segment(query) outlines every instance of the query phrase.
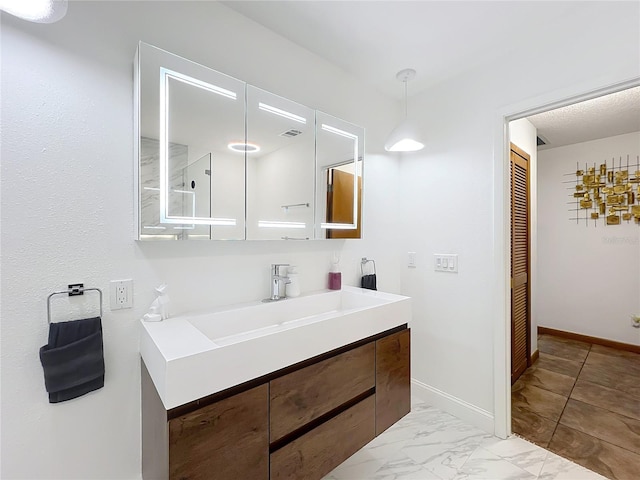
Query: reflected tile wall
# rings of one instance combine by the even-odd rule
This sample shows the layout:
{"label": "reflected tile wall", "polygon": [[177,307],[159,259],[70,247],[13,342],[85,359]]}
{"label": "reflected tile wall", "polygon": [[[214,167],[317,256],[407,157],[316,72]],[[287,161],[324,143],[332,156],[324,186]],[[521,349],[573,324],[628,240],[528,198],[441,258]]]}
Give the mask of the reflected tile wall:
{"label": "reflected tile wall", "polygon": [[[140,163],[139,167],[140,185],[140,221],[142,226],[155,227],[160,226],[159,209],[159,177],[160,171],[159,156],[159,141],[151,138],[141,137],[140,146]],[[171,172],[169,180],[171,189],[182,189],[184,184],[183,173],[188,161],[188,146],[179,144],[170,144],[169,151]],[[184,214],[182,196],[170,196],[169,212]],[[142,233],[157,234],[181,234],[179,230],[174,231],[170,228],[164,231],[141,228]]]}

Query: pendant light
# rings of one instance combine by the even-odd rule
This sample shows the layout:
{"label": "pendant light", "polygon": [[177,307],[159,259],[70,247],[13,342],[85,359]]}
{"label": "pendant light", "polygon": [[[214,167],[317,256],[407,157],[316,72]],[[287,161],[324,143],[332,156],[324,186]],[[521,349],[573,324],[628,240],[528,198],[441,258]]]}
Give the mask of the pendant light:
{"label": "pendant light", "polygon": [[68,6],[68,0],[0,0],[0,10],[25,20],[37,23],[53,23],[65,16]]}
{"label": "pendant light", "polygon": [[420,150],[424,148],[424,143],[420,141],[418,133],[414,125],[407,119],[407,82],[415,77],[416,73],[415,69],[404,69],[397,73],[396,78],[400,81],[404,83],[404,95],[405,117],[389,135],[385,144],[385,150],[393,152],[410,152]]}

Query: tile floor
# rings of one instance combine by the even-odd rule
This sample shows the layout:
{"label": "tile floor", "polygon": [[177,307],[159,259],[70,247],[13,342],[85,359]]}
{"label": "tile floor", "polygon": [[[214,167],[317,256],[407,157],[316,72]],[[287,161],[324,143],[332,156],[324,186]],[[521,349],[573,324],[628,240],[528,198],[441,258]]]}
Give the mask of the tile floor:
{"label": "tile floor", "polygon": [[533,366],[529,367],[512,387],[512,430],[519,435],[562,456],[614,480],[640,480],[640,355],[591,344],[541,334],[538,339],[539,359]]}
{"label": "tile floor", "polygon": [[533,480],[603,480],[601,476],[522,439],[514,436],[503,440],[488,434],[444,412],[413,399],[411,413],[380,435],[326,476],[323,480]]}

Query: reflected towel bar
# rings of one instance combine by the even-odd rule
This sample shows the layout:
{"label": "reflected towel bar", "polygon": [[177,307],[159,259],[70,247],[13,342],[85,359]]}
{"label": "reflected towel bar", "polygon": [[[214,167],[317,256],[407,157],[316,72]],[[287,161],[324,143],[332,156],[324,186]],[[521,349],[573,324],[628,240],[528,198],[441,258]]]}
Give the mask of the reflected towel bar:
{"label": "reflected towel bar", "polygon": [[310,207],[310,203],[297,203],[299,204],[295,204],[283,205],[280,207],[286,211],[288,211],[289,208],[296,207]]}

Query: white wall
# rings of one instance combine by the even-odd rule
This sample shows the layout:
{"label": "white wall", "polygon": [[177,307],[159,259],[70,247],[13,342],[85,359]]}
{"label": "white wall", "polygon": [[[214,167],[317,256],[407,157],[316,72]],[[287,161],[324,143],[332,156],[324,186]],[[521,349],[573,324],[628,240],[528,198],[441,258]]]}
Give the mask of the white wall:
{"label": "white wall", "polygon": [[[539,289],[535,301],[541,326],[632,344],[640,346],[640,331],[632,327],[629,316],[637,311],[640,285],[638,245],[640,241],[640,228],[633,221],[615,226],[607,226],[604,218],[579,222],[568,220],[576,217],[576,213],[568,210],[576,207],[571,197],[574,192],[576,164],[584,168],[585,164],[598,166],[605,161],[611,166],[613,156],[617,167],[620,156],[625,166],[628,153],[632,163],[636,164],[640,149],[640,132],[539,151],[539,210],[538,257]],[[638,168],[631,167],[631,175]]]}
{"label": "white wall", "polygon": [[[593,3],[564,21],[565,37],[541,35],[523,55],[479,68],[409,100],[428,139],[427,149],[398,161],[382,152],[382,143],[396,121],[399,107],[315,56],[221,6],[210,2],[137,2],[71,2],[67,18],[55,25],[32,25],[3,16],[2,21],[2,335],[2,478],[138,478],[140,470],[138,342],[136,320],[152,300],[152,285],[169,281],[175,311],[258,298],[268,292],[268,268],[273,261],[299,264],[303,291],[323,287],[332,250],[341,250],[344,282],[357,284],[360,256],[376,259],[380,289],[414,295],[412,372],[419,392],[491,429],[493,418],[493,325],[503,299],[494,254],[499,251],[501,222],[494,204],[494,145],[496,116],[502,109],[537,98],[560,99],[640,75],[637,3]],[[367,127],[363,241],[207,243],[132,243],[132,58],[139,38],[279,94]],[[113,313],[106,309],[104,322],[107,374],[104,390],[61,405],[47,405],[37,351],[46,340],[45,295],[75,280],[107,290],[109,279],[135,278],[135,309]],[[454,276],[431,271],[432,253],[460,253],[460,273]],[[418,251],[418,269],[406,270],[406,251]]]}
{"label": "white wall", "polygon": [[[401,281],[395,245],[398,228],[396,217],[398,161],[382,153],[383,138],[392,128],[397,105],[324,61],[219,4],[205,2],[70,2],[68,15],[56,25],[33,25],[2,14],[2,163],[1,167],[2,241],[1,369],[2,479],[134,479],[140,477],[140,387],[137,319],[145,312],[153,297],[152,287],[167,281],[175,312],[266,297],[269,291],[269,265],[278,261],[298,264],[302,290],[324,289],[332,250],[341,250],[345,284],[357,284],[360,256],[369,255],[377,260],[381,289],[398,293]],[[272,242],[133,242],[133,75],[132,60],[139,39],[206,64],[258,86],[367,127],[367,204],[364,221],[366,238],[359,241]],[[109,291],[109,279],[134,279],[134,309],[111,312],[106,304],[103,321],[106,369],[105,388],[81,398],[61,404],[48,404],[37,350],[47,339],[46,296],[74,281]]]}
{"label": "white wall", "polygon": [[[503,111],[513,114],[588,92],[640,76],[640,33],[637,28],[640,12],[638,3],[583,2],[568,17],[548,20],[563,25],[562,35],[544,31],[525,48],[508,57],[450,80],[410,99],[410,108],[427,138],[426,148],[420,152],[404,155],[401,162],[402,262],[406,266],[406,251],[417,251],[418,266],[414,269],[403,267],[402,292],[413,297],[413,334],[412,373],[416,393],[485,427],[506,429],[507,394],[505,342],[500,346],[494,339],[504,340],[507,284],[503,268],[505,264],[505,211],[502,196],[505,180],[502,174],[504,162],[502,122],[498,121]],[[434,272],[432,260],[433,253],[459,253],[459,274]],[[502,379],[494,378],[494,356]],[[500,404],[501,411],[494,411],[494,401]]]}
{"label": "white wall", "polygon": [[531,355],[537,350],[537,306],[532,300],[537,294],[537,281],[538,277],[536,269],[537,253],[537,134],[537,130],[535,126],[525,118],[509,122],[509,132],[510,142],[514,144],[526,152],[530,157],[528,166],[529,178],[529,205],[530,227],[530,260],[529,275],[528,279],[531,298],[530,323]]}

